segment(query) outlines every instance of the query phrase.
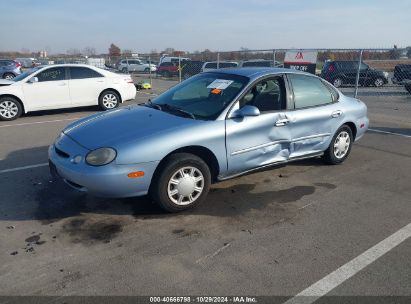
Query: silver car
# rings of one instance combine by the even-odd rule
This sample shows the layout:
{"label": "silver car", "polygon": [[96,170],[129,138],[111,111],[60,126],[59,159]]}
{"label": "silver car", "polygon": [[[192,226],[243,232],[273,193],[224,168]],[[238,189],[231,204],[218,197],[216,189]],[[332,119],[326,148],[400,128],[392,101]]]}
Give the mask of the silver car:
{"label": "silver car", "polygon": [[148,194],[167,211],[174,212],[190,208],[205,200],[211,183],[235,177],[254,170],[301,159],[321,156],[328,164],[340,164],[349,156],[353,142],[364,136],[369,124],[366,105],[359,100],[345,96],[326,81],[313,75],[288,69],[268,68],[235,68],[202,73],[192,77],[143,105],[129,106],[84,118],[69,125],[49,149],[50,169],[75,189],[109,197],[128,197]]}

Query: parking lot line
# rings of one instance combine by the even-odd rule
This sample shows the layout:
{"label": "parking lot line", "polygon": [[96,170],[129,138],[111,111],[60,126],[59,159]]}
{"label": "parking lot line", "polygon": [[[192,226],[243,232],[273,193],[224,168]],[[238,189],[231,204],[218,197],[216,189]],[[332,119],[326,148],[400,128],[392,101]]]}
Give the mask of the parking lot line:
{"label": "parking lot line", "polygon": [[0,170],[0,174],[5,173],[11,172],[24,170],[34,168],[46,166],[48,166],[48,163],[41,163],[37,164],[25,166],[13,168],[8,169]]}
{"label": "parking lot line", "polygon": [[309,304],[313,303],[320,298],[325,295],[338,286],[378,259],[385,254],[406,240],[411,236],[411,223],[410,223],[393,234],[380,242],[352,260],[347,263],[326,276],[322,279],[315,283],[284,303],[285,304]]}
{"label": "parking lot line", "polygon": [[393,132],[385,131],[369,128],[368,131],[379,133],[394,135],[400,136],[408,138],[411,138],[411,136],[409,135],[398,133]]}
{"label": "parking lot line", "polygon": [[52,120],[36,122],[24,123],[18,124],[0,125],[0,128],[9,127],[18,126],[31,125],[36,124],[40,124],[56,122],[68,121],[80,119],[82,117],[75,117],[77,118],[72,118],[56,120]]}

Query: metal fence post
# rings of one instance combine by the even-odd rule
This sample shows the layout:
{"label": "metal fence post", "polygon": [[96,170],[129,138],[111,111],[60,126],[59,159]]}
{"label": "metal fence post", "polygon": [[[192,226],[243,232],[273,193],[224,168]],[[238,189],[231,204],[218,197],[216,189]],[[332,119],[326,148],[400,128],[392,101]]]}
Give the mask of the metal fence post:
{"label": "metal fence post", "polygon": [[150,88],[152,88],[152,80],[151,65],[151,56],[149,56],[149,74],[150,84]]}
{"label": "metal fence post", "polygon": [[362,63],[363,50],[360,51],[360,55],[359,62],[357,71],[355,87],[354,98],[357,98],[359,82],[360,74],[361,63]]}
{"label": "metal fence post", "polygon": [[277,50],[273,49],[273,67],[276,67],[276,51]]}
{"label": "metal fence post", "polygon": [[220,55],[219,51],[217,54],[217,69],[219,69]]}
{"label": "metal fence post", "polygon": [[179,78],[179,83],[181,83],[181,57],[179,54],[178,59],[178,64]]}

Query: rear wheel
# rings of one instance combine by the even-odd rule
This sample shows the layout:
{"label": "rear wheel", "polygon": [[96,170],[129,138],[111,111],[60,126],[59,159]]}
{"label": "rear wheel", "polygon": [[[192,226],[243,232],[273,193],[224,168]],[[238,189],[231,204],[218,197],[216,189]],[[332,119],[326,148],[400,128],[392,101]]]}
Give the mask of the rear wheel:
{"label": "rear wheel", "polygon": [[125,67],[123,68],[122,68],[121,72],[124,73],[128,73],[128,69]]}
{"label": "rear wheel", "polygon": [[339,78],[335,78],[333,81],[334,88],[335,87],[337,88],[340,87],[343,85],[343,81],[342,79],[338,77]]}
{"label": "rear wheel", "polygon": [[381,78],[376,78],[374,81],[374,86],[376,87],[380,87],[384,85],[384,80]]}
{"label": "rear wheel", "polygon": [[353,139],[352,131],[350,127],[344,124],[336,133],[333,138],[328,149],[324,153],[323,157],[326,163],[335,165],[343,162],[348,156],[351,150]]}
{"label": "rear wheel", "polygon": [[170,156],[160,170],[153,180],[150,190],[150,194],[154,201],[160,205],[164,209],[169,212],[177,212],[192,208],[204,201],[208,193],[211,181],[211,176],[210,171],[206,163],[200,158],[192,154],[186,153],[178,153]]}
{"label": "rear wheel", "polygon": [[148,73],[149,72],[149,68],[145,68],[144,71],[144,72]]}
{"label": "rear wheel", "polygon": [[13,80],[11,79],[15,78],[15,75],[11,73],[6,73],[3,75],[3,79],[9,80]]}
{"label": "rear wheel", "polygon": [[3,97],[1,98],[0,99],[0,120],[6,121],[10,121],[18,118],[22,113],[22,107],[19,101],[14,98],[10,97]]}
{"label": "rear wheel", "polygon": [[116,92],[112,91],[109,90],[102,93],[99,98],[99,105],[102,110],[108,110],[113,109],[119,106],[120,101],[120,97],[119,96]]}

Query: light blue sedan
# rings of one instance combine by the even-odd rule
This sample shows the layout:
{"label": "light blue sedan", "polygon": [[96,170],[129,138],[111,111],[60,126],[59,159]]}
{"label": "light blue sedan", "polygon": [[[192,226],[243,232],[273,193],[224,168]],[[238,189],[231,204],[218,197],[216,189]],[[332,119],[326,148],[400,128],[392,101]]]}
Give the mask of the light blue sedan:
{"label": "light blue sedan", "polygon": [[346,96],[327,82],[313,75],[288,69],[268,68],[234,68],[202,73],[183,82],[143,105],[128,106],[86,117],[67,126],[49,149],[50,170],[75,189],[106,197],[130,197],[148,194],[167,211],[174,212],[190,208],[202,202],[206,197],[211,183],[235,177],[257,169],[301,159],[321,156],[328,164],[340,164],[348,157],[353,143],[364,135],[368,127],[367,108],[363,102]]}

